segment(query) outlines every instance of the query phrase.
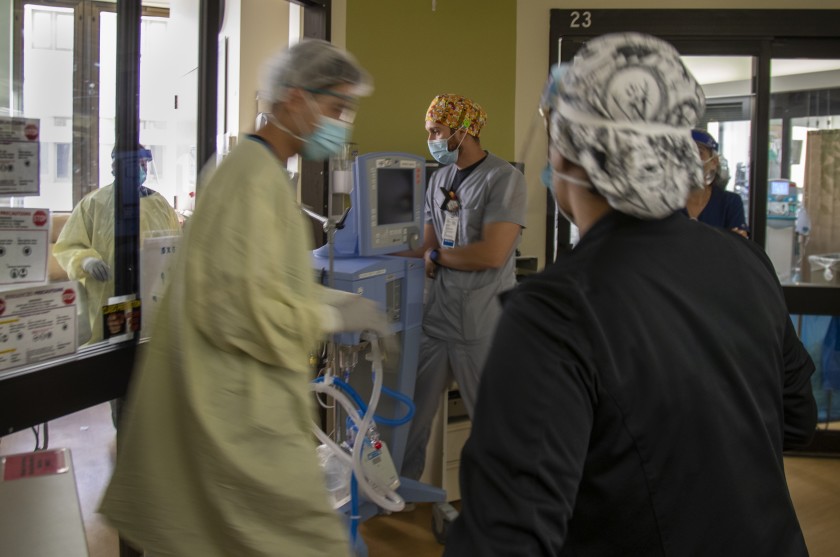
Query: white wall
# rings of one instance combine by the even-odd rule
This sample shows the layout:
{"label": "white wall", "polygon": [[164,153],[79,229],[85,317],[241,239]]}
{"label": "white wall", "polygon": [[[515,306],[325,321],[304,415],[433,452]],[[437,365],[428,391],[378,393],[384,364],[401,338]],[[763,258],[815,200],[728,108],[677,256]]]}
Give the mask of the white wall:
{"label": "white wall", "polygon": [[[253,132],[257,111],[257,96],[263,63],[270,56],[288,45],[289,37],[289,2],[273,0],[227,0],[225,7],[225,16],[219,38],[219,80],[221,85],[225,69],[224,65],[225,43],[227,47],[227,82],[226,86],[227,108],[226,130],[232,141],[238,141],[239,135]],[[223,111],[220,105],[219,133],[224,130]],[[220,94],[219,103],[225,98]]]}
{"label": "white wall", "polygon": [[270,56],[288,46],[289,42],[289,2],[273,0],[244,0],[241,17],[241,56],[239,60],[239,82],[240,86],[238,106],[239,121],[238,128],[242,133],[252,133],[257,112],[256,96],[261,77],[262,63]]}

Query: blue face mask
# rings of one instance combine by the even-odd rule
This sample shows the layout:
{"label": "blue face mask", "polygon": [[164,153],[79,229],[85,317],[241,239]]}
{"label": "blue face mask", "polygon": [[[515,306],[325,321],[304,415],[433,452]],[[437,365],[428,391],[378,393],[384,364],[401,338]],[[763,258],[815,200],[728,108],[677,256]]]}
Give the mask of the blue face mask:
{"label": "blue face mask", "polygon": [[[450,151],[448,148],[449,139],[453,137],[454,133],[445,139],[433,140],[428,140],[428,146],[430,153],[436,161],[444,165],[448,165],[456,162],[458,157],[460,147],[466,137],[466,132],[454,150]],[[468,127],[465,123],[464,128]]]}
{"label": "blue face mask", "polygon": [[591,182],[577,178],[565,173],[555,170],[550,163],[547,163],[541,174],[541,181],[546,188],[553,191],[553,177],[555,176],[569,183],[588,188],[591,188]]}
{"label": "blue face mask", "polygon": [[551,190],[553,185],[552,182],[552,169],[550,163],[547,163],[544,168],[541,174],[541,182],[547,189]]}
{"label": "blue face mask", "polygon": [[[137,185],[140,186],[144,184],[147,178],[147,174],[146,170],[143,165],[138,165],[137,174]],[[112,163],[112,176],[115,172],[115,167],[113,162]],[[113,154],[112,156],[112,161],[113,161]]]}
{"label": "blue face mask", "polygon": [[449,138],[445,139],[428,141],[428,146],[430,153],[435,160],[444,165],[448,165],[457,161],[458,153],[457,149],[454,151],[448,151],[448,142]]}
{"label": "blue face mask", "polygon": [[320,161],[329,159],[330,157],[341,153],[345,144],[349,141],[351,130],[351,126],[341,121],[321,115],[315,131],[304,140],[305,142],[301,154],[305,160]]}
{"label": "blue face mask", "polygon": [[[304,143],[300,154],[305,160],[318,161],[326,160],[335,155],[341,154],[345,144],[349,142],[352,126],[348,123],[320,114],[314,131],[309,135],[304,137],[293,132],[285,126],[271,113],[263,113],[266,121]],[[314,111],[320,112],[318,105],[307,97],[305,97],[310,108],[314,107]]]}

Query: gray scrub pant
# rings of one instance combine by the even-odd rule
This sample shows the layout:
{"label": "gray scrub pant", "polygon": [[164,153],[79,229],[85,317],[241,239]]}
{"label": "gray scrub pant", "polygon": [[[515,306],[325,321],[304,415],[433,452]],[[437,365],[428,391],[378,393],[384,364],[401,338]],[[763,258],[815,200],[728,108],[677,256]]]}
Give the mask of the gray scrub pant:
{"label": "gray scrub pant", "polygon": [[469,343],[433,338],[422,334],[419,353],[419,363],[414,393],[415,413],[411,423],[401,475],[410,479],[419,480],[424,470],[427,446],[431,432],[431,427],[442,394],[453,378],[457,381],[462,399],[471,420],[478,394],[479,380],[492,339],[492,335]]}

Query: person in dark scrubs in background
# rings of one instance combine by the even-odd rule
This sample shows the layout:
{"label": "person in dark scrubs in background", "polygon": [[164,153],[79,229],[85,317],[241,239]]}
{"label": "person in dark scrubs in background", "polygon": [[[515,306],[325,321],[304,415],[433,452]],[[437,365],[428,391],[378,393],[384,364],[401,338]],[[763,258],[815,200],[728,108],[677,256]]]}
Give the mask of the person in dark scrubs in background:
{"label": "person in dark scrubs in background", "polygon": [[725,189],[729,179],[728,171],[724,168],[719,151],[719,143],[706,130],[694,129],[691,133],[698,149],[701,162],[703,166],[703,188],[692,190],[689,196],[683,212],[691,218],[709,225],[733,231],[745,237],[749,237],[749,229],[746,222],[743,201],[740,196]]}

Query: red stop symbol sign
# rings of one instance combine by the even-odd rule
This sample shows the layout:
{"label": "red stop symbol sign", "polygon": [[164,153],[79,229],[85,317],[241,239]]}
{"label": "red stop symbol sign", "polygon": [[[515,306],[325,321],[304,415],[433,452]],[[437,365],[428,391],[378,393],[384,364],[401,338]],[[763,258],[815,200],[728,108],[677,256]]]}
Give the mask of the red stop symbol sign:
{"label": "red stop symbol sign", "polygon": [[73,289],[68,288],[64,290],[62,294],[62,298],[65,304],[72,304],[75,300],[76,295]]}
{"label": "red stop symbol sign", "polygon": [[33,213],[33,221],[36,226],[44,226],[47,222],[48,218],[46,212],[40,210]]}
{"label": "red stop symbol sign", "polygon": [[25,125],[24,130],[24,135],[28,140],[33,141],[37,139],[39,134],[38,126],[34,124],[30,123]]}

